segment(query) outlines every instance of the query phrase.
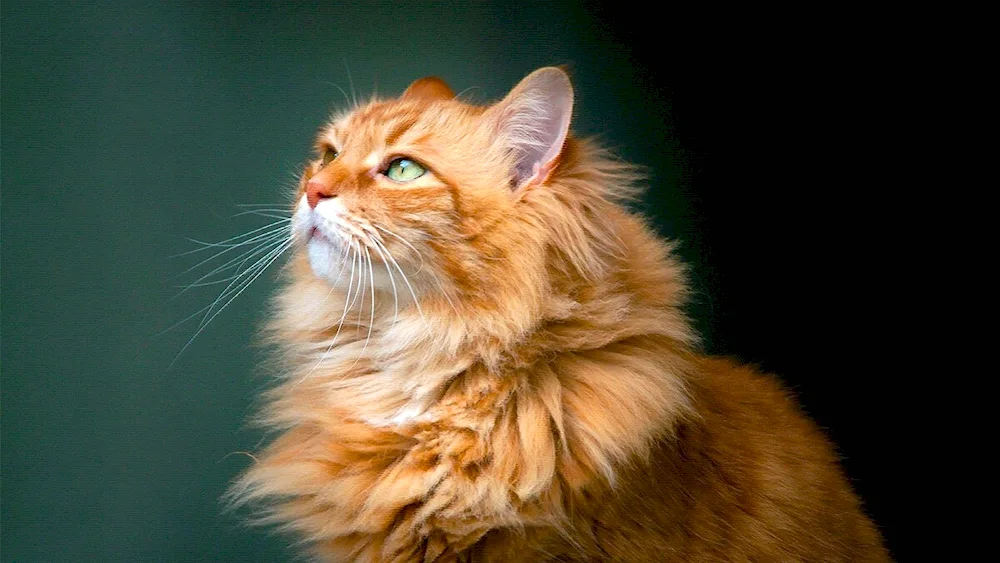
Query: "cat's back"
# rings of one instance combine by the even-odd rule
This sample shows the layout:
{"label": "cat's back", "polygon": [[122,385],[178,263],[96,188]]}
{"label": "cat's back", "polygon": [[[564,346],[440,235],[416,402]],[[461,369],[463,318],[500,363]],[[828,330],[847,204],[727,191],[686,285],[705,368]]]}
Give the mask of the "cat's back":
{"label": "cat's back", "polygon": [[596,538],[610,560],[623,561],[888,561],[878,533],[865,516],[838,465],[833,448],[815,424],[803,414],[794,398],[774,378],[721,358],[699,358],[689,384],[695,415],[680,423],[674,436],[662,440],[649,463],[638,463],[625,470],[617,487],[609,493]]}

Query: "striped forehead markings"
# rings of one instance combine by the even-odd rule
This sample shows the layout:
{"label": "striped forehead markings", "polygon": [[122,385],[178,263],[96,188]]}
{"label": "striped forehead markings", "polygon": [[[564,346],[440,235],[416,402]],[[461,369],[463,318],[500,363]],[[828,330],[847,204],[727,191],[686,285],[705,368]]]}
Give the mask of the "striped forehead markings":
{"label": "striped forehead markings", "polygon": [[391,145],[395,143],[410,129],[416,124],[417,120],[415,117],[400,118],[396,123],[394,123],[385,138],[386,145]]}

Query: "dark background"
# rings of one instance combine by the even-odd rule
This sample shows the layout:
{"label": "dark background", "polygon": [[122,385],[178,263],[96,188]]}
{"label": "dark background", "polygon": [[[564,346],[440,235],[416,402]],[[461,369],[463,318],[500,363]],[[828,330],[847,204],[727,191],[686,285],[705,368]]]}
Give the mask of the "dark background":
{"label": "dark background", "polygon": [[891,320],[879,305],[887,292],[879,264],[885,251],[866,211],[871,197],[870,124],[879,114],[873,59],[851,55],[850,38],[808,26],[797,36],[774,24],[678,36],[698,22],[599,4],[344,4],[319,7],[214,2],[78,4],[8,1],[2,3],[2,410],[2,561],[290,561],[286,539],[242,526],[240,516],[223,514],[217,498],[249,459],[230,453],[255,449],[261,434],[244,424],[267,377],[254,371],[262,352],[251,345],[275,277],[265,274],[227,309],[168,367],[197,328],[190,322],[160,336],[160,331],[212,301],[211,287],[169,302],[179,283],[191,282],[205,269],[177,277],[196,260],[169,257],[196,247],[184,237],[219,241],[265,223],[249,217],[233,217],[240,203],[280,203],[325,116],[345,102],[337,87],[396,95],[414,78],[437,73],[474,101],[495,100],[537,66],[568,64],[577,87],[576,132],[599,135],[628,160],[648,167],[651,186],[641,208],[666,236],[683,242],[679,252],[693,267],[697,298],[690,308],[709,352],[733,356],[781,375],[839,447],[848,474],[898,557],[902,555],[897,520],[888,500],[895,476],[893,445],[899,440],[891,385],[898,379],[884,335]]}

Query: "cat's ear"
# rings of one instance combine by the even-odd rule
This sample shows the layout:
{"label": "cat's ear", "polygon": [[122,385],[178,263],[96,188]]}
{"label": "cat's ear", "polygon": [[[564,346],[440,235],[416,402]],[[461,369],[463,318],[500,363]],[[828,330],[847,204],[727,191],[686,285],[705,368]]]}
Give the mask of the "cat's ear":
{"label": "cat's ear", "polygon": [[403,99],[418,99],[428,101],[450,100],[454,98],[455,94],[443,80],[437,77],[432,76],[419,79],[413,82],[407,89],[402,96]]}
{"label": "cat's ear", "polygon": [[514,187],[518,189],[544,182],[557,165],[568,133],[573,107],[573,90],[568,76],[561,68],[547,67],[535,71],[522,80],[503,100],[488,110],[487,117],[493,120],[497,134],[514,156]]}

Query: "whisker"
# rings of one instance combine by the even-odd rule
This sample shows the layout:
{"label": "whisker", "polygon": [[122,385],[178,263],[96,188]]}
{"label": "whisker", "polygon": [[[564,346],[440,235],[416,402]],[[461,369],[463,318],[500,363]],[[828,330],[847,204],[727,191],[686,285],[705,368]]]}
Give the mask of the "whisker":
{"label": "whisker", "polygon": [[373,242],[373,247],[379,254],[382,258],[382,262],[386,265],[386,270],[389,276],[393,290],[394,302],[394,311],[393,326],[395,325],[398,318],[398,294],[397,289],[392,272],[385,255],[382,251],[377,243],[369,236],[369,240]]}
{"label": "whisker", "polygon": [[351,296],[351,292],[354,282],[355,266],[360,253],[351,245],[347,254],[352,256],[351,265],[351,271],[348,289],[344,298],[345,305],[344,310],[338,324],[338,328],[330,344],[319,359],[313,366],[295,385],[296,387],[307,379],[320,364],[324,361],[335,346],[350,307]]}
{"label": "whisker", "polygon": [[425,324],[430,328],[419,302],[411,285],[407,277],[392,255],[388,248],[383,244],[374,239],[372,240],[377,244],[382,245],[382,248],[386,253],[390,261],[396,268],[399,272],[404,282],[407,286],[417,308]]}
{"label": "whisker", "polygon": [[337,277],[331,285],[331,293],[335,289],[337,284],[342,276],[342,275],[346,268],[346,264],[348,257],[351,253],[346,253],[342,259],[340,265],[340,269]]}
{"label": "whisker", "polygon": [[[293,243],[287,239],[283,244],[273,249],[263,258],[242,273],[246,274],[256,269],[256,273],[248,276],[234,288],[232,288],[235,279],[212,304],[207,307],[208,311],[196,331],[180,350],[168,367],[168,371],[196,338],[212,321],[265,271]],[[212,315],[212,311],[222,299],[226,299],[228,295],[232,296]],[[187,321],[205,309],[204,308],[193,315],[186,318],[175,326]],[[262,262],[264,266],[259,266]]]}
{"label": "whisker", "polygon": [[215,259],[232,250],[255,243],[262,243],[287,237],[290,233],[290,226],[285,226],[275,227],[273,230],[263,233],[241,242],[237,243],[222,245],[223,249],[210,257],[203,260],[181,272],[178,276],[182,275],[195,269]]}
{"label": "whisker", "polygon": [[364,247],[367,258],[369,269],[369,275],[371,279],[371,284],[370,288],[371,292],[371,315],[368,332],[365,342],[362,349],[354,363],[352,363],[348,370],[352,369],[357,362],[360,361],[364,354],[370,341],[374,324],[375,304],[375,295],[373,269],[370,253],[366,247]]}
{"label": "whisker", "polygon": [[[373,225],[377,228],[390,235],[395,237],[416,253],[421,260],[421,264],[417,273],[419,273],[423,268],[424,263],[422,255],[411,243],[401,236],[384,227],[377,225]],[[454,303],[438,277],[434,272],[430,272],[432,277],[453,310],[458,316],[458,311]]]}
{"label": "whisker", "polygon": [[235,279],[239,275],[235,275],[222,279],[205,282],[188,284],[186,285],[178,285],[174,287],[176,288],[185,290],[170,298],[172,300],[192,288],[205,287],[213,285],[218,285]]}
{"label": "whisker", "polygon": [[[356,267],[359,265],[360,253],[358,253],[352,244],[349,248],[349,252],[352,256],[351,274],[348,289],[345,295],[345,306],[341,318],[338,323],[338,329],[330,345],[327,349],[320,361],[320,363],[333,348],[341,331],[348,312],[353,306],[353,302],[351,296],[352,289],[354,289],[354,278]],[[355,300],[357,295],[355,294]]]}
{"label": "whisker", "polygon": [[345,99],[345,103],[348,107],[352,107],[356,104],[352,104],[350,99],[348,95],[344,89],[339,86],[339,85],[331,83],[332,84],[342,93]]}
{"label": "whisker", "polygon": [[408,247],[417,255],[420,260],[420,265],[418,268],[418,274],[420,270],[421,271],[424,265],[424,259],[422,255],[411,243],[401,236],[390,230],[379,225],[373,225],[378,229],[396,238],[402,242]]}
{"label": "whisker", "polygon": [[463,90],[454,96],[453,99],[457,100],[463,95],[467,92],[468,92],[475,89],[480,89],[480,87],[478,86],[472,86]]}
{"label": "whisker", "polygon": [[[216,305],[221,301],[228,298],[234,293],[237,295],[243,291],[249,284],[247,281],[251,282],[270,265],[272,261],[292,243],[288,239],[269,251],[252,265],[242,272],[241,276],[246,275],[244,281],[239,283],[234,289],[235,280],[217,297],[210,307],[209,311],[199,325],[199,332],[223,309],[232,301],[232,298],[221,308],[216,313],[209,316]],[[256,272],[252,274],[246,274],[249,272]]]}
{"label": "whisker", "polygon": [[345,102],[348,107],[352,106],[350,98],[344,89],[335,83],[327,81],[321,81],[319,82],[332,85],[335,87],[341,92],[345,99]]}
{"label": "whisker", "polygon": [[355,88],[354,89],[354,85],[346,58],[344,58],[345,69],[346,69],[349,81],[350,88],[354,107],[357,107],[358,105]]}
{"label": "whisker", "polygon": [[[358,244],[356,249],[358,260],[359,274],[360,276],[361,259],[360,244]],[[358,299],[359,293],[356,293],[353,299],[350,303],[349,309],[353,309],[355,304]],[[364,280],[364,276],[361,274],[359,282],[359,287]],[[352,235],[352,244],[356,244],[356,242]]]}
{"label": "whisker", "polygon": [[217,244],[216,247],[224,249],[209,257],[201,261],[181,272],[178,277],[197,268],[202,265],[215,259],[232,250],[252,244],[256,243],[262,240],[270,240],[274,238],[279,238],[286,237],[290,231],[290,226],[286,225],[261,234],[241,242],[228,244]]}
{"label": "whisker", "polygon": [[[210,257],[201,261],[185,270],[179,274],[175,278],[187,273],[209,262],[238,247],[256,242],[260,239],[264,239],[262,243],[254,248],[258,249],[262,246],[266,246],[272,242],[287,238],[290,228],[286,227],[281,227],[272,231],[247,240],[246,242],[236,245],[228,245],[226,249],[221,251]],[[200,281],[206,277],[211,275],[218,271],[226,269],[233,263],[239,260],[248,253],[255,251],[252,248],[250,251],[246,251],[210,273],[195,281]]]}
{"label": "whisker", "polygon": [[[363,247],[359,240],[358,245],[359,259],[362,270],[360,272],[362,283],[360,292],[357,297],[363,296],[365,288],[368,284],[367,278],[364,274],[363,270],[366,264],[364,258],[361,254],[361,250]],[[364,303],[360,302],[358,310],[358,319],[356,325],[356,331],[355,338],[359,338],[362,322],[361,322],[363,311]]]}
{"label": "whisker", "polygon": [[[238,272],[246,263],[259,254],[267,252],[287,239],[285,235],[277,235],[273,238],[263,242],[254,248],[246,251],[222,265],[203,275],[187,286],[183,289],[167,300],[169,302],[179,297],[192,288],[202,285],[209,285],[237,279],[246,273],[249,269],[242,272]],[[217,282],[211,282],[203,284],[201,282],[216,274],[235,267],[238,273],[233,276]]]}
{"label": "whisker", "polygon": [[[340,268],[337,276],[334,281],[330,285],[330,289],[327,294],[324,298],[324,303],[337,288],[337,284],[342,277],[343,273],[346,271],[347,261],[351,255],[350,248],[349,252],[344,254],[340,264]],[[352,280],[353,278],[353,272],[352,274]]]}
{"label": "whisker", "polygon": [[[210,304],[202,308],[169,327],[159,332],[157,336],[161,335],[183,324],[192,318],[205,311],[210,310],[217,304],[219,300],[225,299],[232,291],[236,291],[241,287],[243,282],[236,282],[241,278],[251,271],[267,257],[265,256],[250,267],[240,272],[232,278],[233,282],[226,288],[223,291],[217,299]],[[253,249],[233,260],[238,260],[246,254],[252,255],[245,259],[237,268],[242,267],[253,255],[261,253],[264,249],[275,244],[280,244],[281,240],[274,243]],[[171,298],[171,300],[184,293],[184,290]],[[231,289],[235,283],[236,287]],[[266,254],[270,255],[270,250]]]}
{"label": "whisker", "polygon": [[[210,285],[219,283],[223,280],[214,280],[210,282],[199,283],[218,273],[234,268],[238,271],[244,265],[258,254],[265,253],[276,246],[287,240],[287,236],[282,233],[237,256],[196,279],[191,284],[181,285],[177,287],[196,287],[202,285]],[[186,292],[185,290],[172,297],[171,300]],[[230,279],[241,274],[237,274],[232,277],[225,279]]]}
{"label": "whisker", "polygon": [[[276,226],[284,221],[276,221],[274,222],[252,230],[246,233],[215,243],[209,243],[185,237],[188,241],[203,245],[203,248],[199,248],[194,250],[188,251],[171,256],[171,258],[179,257],[196,253],[212,248],[223,246],[231,246],[226,244],[254,234],[260,231]],[[279,229],[284,228],[284,226],[276,228]]]}
{"label": "whisker", "polygon": [[229,217],[233,218],[246,215],[255,215],[273,218],[285,221],[291,221],[292,219],[288,210],[284,209],[260,208],[262,209],[254,209],[243,211],[232,215]]}
{"label": "whisker", "polygon": [[257,211],[252,213],[254,215],[269,218],[282,220],[291,222],[289,221],[293,220],[289,217],[270,212]]}
{"label": "whisker", "polygon": [[430,272],[431,276],[440,289],[441,293],[445,298],[448,302],[454,312],[455,312],[456,316],[460,316],[457,309],[448,292],[442,283],[439,278],[434,272]]}

